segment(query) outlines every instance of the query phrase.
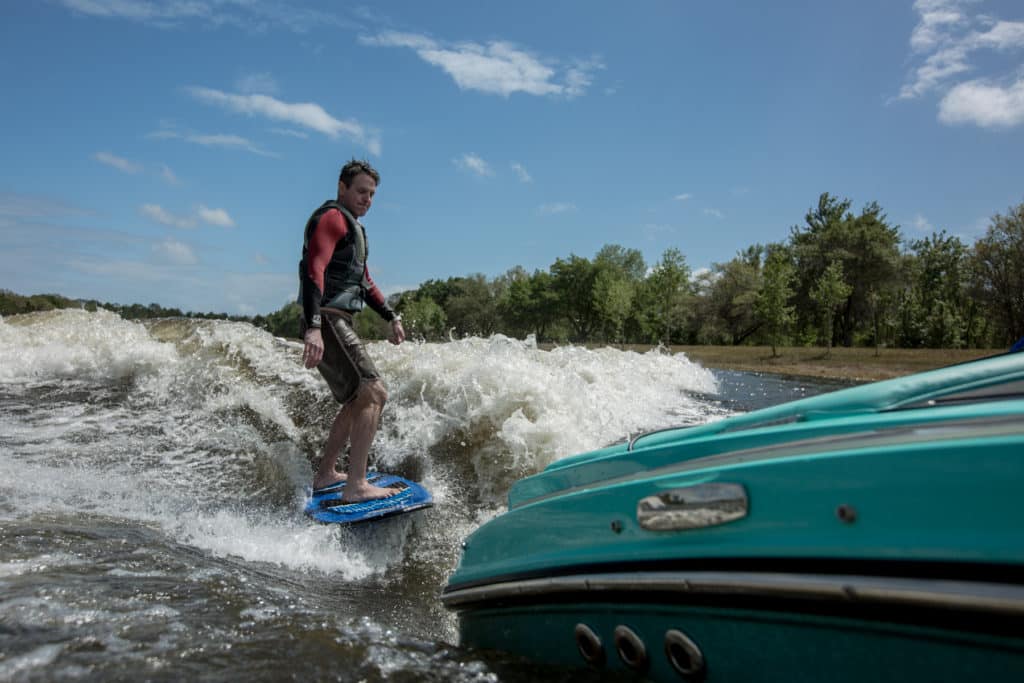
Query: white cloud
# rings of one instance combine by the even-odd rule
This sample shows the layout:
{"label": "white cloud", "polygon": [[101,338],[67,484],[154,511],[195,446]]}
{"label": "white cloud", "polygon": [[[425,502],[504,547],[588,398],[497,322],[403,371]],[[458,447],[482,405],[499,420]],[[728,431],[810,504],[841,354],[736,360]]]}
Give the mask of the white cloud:
{"label": "white cloud", "polygon": [[382,47],[403,47],[415,50],[429,50],[437,48],[437,43],[433,40],[425,36],[400,32],[388,31],[375,36],[361,36],[358,41],[366,45]]}
{"label": "white cloud", "polygon": [[18,218],[52,218],[56,216],[81,216],[92,215],[91,211],[75,206],[63,203],[61,200],[49,197],[0,192],[0,216],[6,216]]}
{"label": "white cloud", "polygon": [[226,210],[218,208],[214,209],[201,205],[197,208],[194,215],[184,216],[175,214],[156,204],[146,204],[139,208],[141,214],[161,224],[171,227],[182,229],[191,229],[196,227],[200,221],[209,225],[227,228],[235,227],[235,223]]}
{"label": "white cloud", "polygon": [[575,204],[566,202],[558,202],[556,203],[550,203],[541,205],[538,210],[540,214],[548,215],[564,213],[578,210]]}
{"label": "white cloud", "polygon": [[386,32],[373,36],[363,36],[359,41],[366,45],[381,47],[400,47],[414,50],[422,60],[445,71],[461,89],[505,96],[520,92],[532,95],[559,95],[571,98],[582,95],[592,83],[592,73],[604,67],[597,58],[576,61],[558,73],[558,64],[538,57],[506,41],[491,41],[485,45],[473,42],[463,42],[445,45],[423,35],[393,32]]}
{"label": "white cloud", "polygon": [[278,86],[274,78],[268,73],[255,73],[241,77],[236,84],[236,88],[243,93],[248,94],[255,94],[276,95],[278,92]]}
{"label": "white cloud", "polygon": [[492,176],[494,174],[487,162],[475,154],[467,153],[453,160],[456,166],[461,169],[467,170],[480,176]]}
{"label": "white cloud", "polygon": [[172,169],[166,165],[162,165],[160,174],[163,179],[168,183],[174,185],[179,185],[180,181]]}
{"label": "white cloud", "polygon": [[172,239],[168,239],[152,244],[152,251],[170,262],[177,265],[192,265],[197,264],[198,260],[192,248],[186,244]]}
{"label": "white cloud", "polygon": [[1021,104],[1021,77],[1006,71],[1006,66],[989,66],[990,69],[1002,69],[984,77],[961,80],[970,73],[977,71],[982,60],[978,53],[982,51],[996,52],[1005,55],[1024,49],[1024,21],[1005,21],[983,13],[972,13],[977,0],[918,0],[914,4],[919,20],[910,37],[910,46],[918,62],[896,99],[913,99],[935,91],[941,94],[939,120],[946,124],[967,123],[988,127],[1012,127],[1024,122],[1024,108]]}
{"label": "white cloud", "polygon": [[216,147],[241,150],[267,157],[275,157],[278,156],[261,148],[246,138],[232,134],[204,134],[189,132],[184,133],[169,129],[164,129],[147,135],[153,139],[177,139],[208,147]]}
{"label": "white cloud", "polygon": [[182,2],[162,3],[149,0],[62,0],[64,5],[81,13],[104,17],[114,17],[145,22],[155,22],[190,18],[209,17],[211,8],[204,2]]}
{"label": "white cloud", "polygon": [[183,216],[178,216],[155,204],[145,204],[140,208],[140,212],[145,216],[159,223],[172,227],[183,229],[190,229],[196,227],[196,222],[194,218]]}
{"label": "white cloud", "polygon": [[207,224],[228,228],[235,227],[235,223],[228,213],[223,209],[211,209],[201,204],[198,210],[199,218]]}
{"label": "white cloud", "polygon": [[593,82],[593,72],[604,68],[603,62],[596,58],[589,60],[580,60],[567,70],[565,78],[566,95],[570,97],[574,97],[583,95]]}
{"label": "white cloud", "polygon": [[682,193],[675,196],[674,199],[678,201],[686,201],[692,198],[692,193]]}
{"label": "white cloud", "polygon": [[971,123],[982,127],[997,128],[1009,128],[1024,123],[1024,78],[1007,87],[977,81],[969,81],[953,87],[942,99],[939,106],[939,121],[949,124]]}
{"label": "white cloud", "polygon": [[941,42],[947,30],[965,22],[965,17],[959,9],[957,0],[918,0],[913,7],[920,13],[921,17],[911,36],[911,45],[914,50],[920,52],[932,49]]}
{"label": "white cloud", "polygon": [[284,136],[302,139],[308,139],[309,135],[304,132],[292,129],[280,128],[272,128],[271,131],[276,134]]}
{"label": "white cloud", "polygon": [[517,162],[511,163],[511,168],[515,171],[520,181],[524,183],[529,183],[533,180],[531,176],[528,172],[522,165]]}
{"label": "white cloud", "polygon": [[339,120],[330,115],[317,103],[288,103],[266,95],[256,94],[243,95],[228,93],[205,87],[191,87],[186,90],[194,97],[202,101],[220,106],[233,111],[251,116],[260,116],[304,127],[324,134],[333,139],[343,135],[365,146],[373,154],[380,155],[380,141],[355,120]]}
{"label": "white cloud", "polygon": [[695,282],[702,278],[707,277],[712,278],[716,277],[715,273],[708,267],[702,267],[693,269],[691,276],[691,281]]}
{"label": "white cloud", "polygon": [[703,211],[704,214],[710,216],[720,219],[724,218],[724,213],[718,209],[712,208],[705,208]]}
{"label": "white cloud", "polygon": [[134,174],[139,172],[144,168],[140,165],[123,158],[107,152],[98,152],[92,156],[97,161],[106,165],[110,166],[127,173]]}
{"label": "white cloud", "polygon": [[914,218],[912,222],[913,227],[916,231],[924,233],[933,232],[934,229],[931,223],[921,214],[917,214]]}
{"label": "white cloud", "polygon": [[165,29],[175,28],[186,22],[195,22],[210,28],[229,26],[256,33],[282,26],[297,33],[304,33],[325,27],[353,27],[357,23],[344,17],[313,9],[283,3],[246,0],[175,0],[171,1],[151,0],[57,0],[73,11],[97,17],[134,21]]}

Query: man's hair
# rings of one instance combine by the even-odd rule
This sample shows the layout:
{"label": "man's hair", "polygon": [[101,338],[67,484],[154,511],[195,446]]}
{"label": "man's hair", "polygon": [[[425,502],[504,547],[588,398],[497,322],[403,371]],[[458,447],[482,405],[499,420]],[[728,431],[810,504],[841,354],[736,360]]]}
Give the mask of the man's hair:
{"label": "man's hair", "polygon": [[369,175],[374,181],[376,185],[380,185],[380,175],[378,171],[372,167],[368,161],[362,160],[358,160],[353,158],[342,167],[339,176],[339,181],[349,187],[356,176],[363,173]]}

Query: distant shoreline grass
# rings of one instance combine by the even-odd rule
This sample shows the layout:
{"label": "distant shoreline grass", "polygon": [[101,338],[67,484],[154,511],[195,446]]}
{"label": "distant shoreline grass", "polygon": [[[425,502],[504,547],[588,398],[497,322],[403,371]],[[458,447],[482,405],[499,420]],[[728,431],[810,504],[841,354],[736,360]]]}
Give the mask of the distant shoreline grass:
{"label": "distant shoreline grass", "polygon": [[[829,357],[825,357],[825,349],[821,347],[777,347],[778,356],[773,358],[770,346],[740,346],[686,345],[667,347],[671,353],[683,353],[690,359],[707,368],[772,374],[801,377],[867,382],[898,377],[1001,353],[1003,349],[911,349],[881,348],[877,356],[874,348],[852,347],[837,347],[832,349]],[[650,345],[627,345],[621,348],[643,353],[652,349]],[[548,349],[554,345],[541,345]]]}
{"label": "distant shoreline grass", "polygon": [[778,357],[772,357],[772,348],[765,346],[673,346],[670,351],[685,353],[688,358],[710,368],[867,382],[898,377],[997,354],[1003,350],[982,349],[880,349],[877,356],[874,348],[848,347],[833,348],[829,357],[825,357],[825,349],[818,347],[781,347],[777,349]]}

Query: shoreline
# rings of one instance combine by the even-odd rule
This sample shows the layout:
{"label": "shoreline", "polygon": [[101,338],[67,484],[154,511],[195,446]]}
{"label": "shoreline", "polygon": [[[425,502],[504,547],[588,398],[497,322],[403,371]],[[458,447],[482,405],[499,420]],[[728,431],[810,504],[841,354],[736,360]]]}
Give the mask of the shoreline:
{"label": "shoreline", "polygon": [[[823,347],[777,347],[777,356],[773,357],[771,346],[723,346],[675,345],[664,348],[672,354],[683,353],[691,360],[708,369],[740,371],[796,377],[839,380],[863,383],[899,377],[1002,353],[1004,349],[911,349],[883,348],[878,350],[861,347],[834,347],[827,358]],[[605,346],[641,353],[645,353],[657,347],[649,345],[587,345],[590,349]],[[554,344],[542,344],[541,348],[552,349]]]}
{"label": "shoreline", "polygon": [[689,358],[707,368],[766,373],[799,377],[866,382],[895,378],[997,354],[1002,350],[982,349],[880,349],[877,356],[874,348],[835,347],[826,359],[824,349],[812,347],[781,347],[777,349],[778,357],[772,357],[771,347],[678,346],[669,348],[672,353],[682,352]]}

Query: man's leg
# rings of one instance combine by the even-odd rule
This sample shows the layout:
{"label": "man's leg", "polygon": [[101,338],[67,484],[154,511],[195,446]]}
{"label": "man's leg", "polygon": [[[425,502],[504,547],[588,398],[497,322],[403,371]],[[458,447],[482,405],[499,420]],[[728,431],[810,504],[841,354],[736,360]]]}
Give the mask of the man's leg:
{"label": "man's leg", "polygon": [[362,385],[356,397],[346,408],[352,408],[350,435],[351,439],[348,468],[348,480],[341,498],[347,502],[356,502],[387,497],[397,493],[399,489],[383,488],[369,484],[366,479],[367,466],[370,445],[377,430],[381,413],[387,398],[387,392],[382,382],[378,378],[366,382]]}
{"label": "man's leg", "polygon": [[336,465],[341,453],[350,437],[352,425],[352,401],[341,408],[332,423],[319,466],[314,478],[313,489],[320,489],[346,479],[346,475],[337,472]]}

